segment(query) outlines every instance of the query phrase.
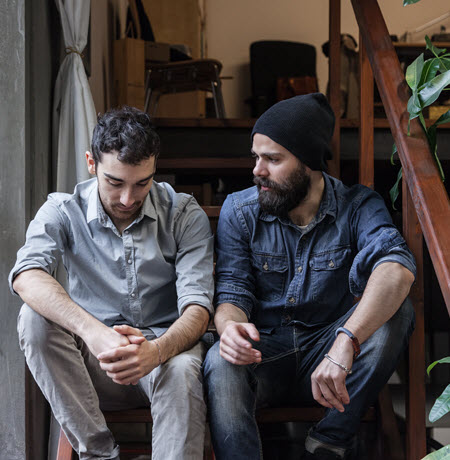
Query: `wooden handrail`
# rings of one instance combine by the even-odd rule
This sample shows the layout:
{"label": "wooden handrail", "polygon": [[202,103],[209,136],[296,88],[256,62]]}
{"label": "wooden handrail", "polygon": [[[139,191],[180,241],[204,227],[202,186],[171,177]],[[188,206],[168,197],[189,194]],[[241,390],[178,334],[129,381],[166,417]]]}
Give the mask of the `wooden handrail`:
{"label": "wooden handrail", "polygon": [[449,199],[430,151],[426,137],[417,120],[411,121],[410,136],[407,135],[408,117],[407,104],[410,94],[383,17],[376,0],[351,0],[361,34],[386,113],[403,168],[403,176],[407,183],[439,283],[448,310],[450,315],[450,232],[450,206]]}

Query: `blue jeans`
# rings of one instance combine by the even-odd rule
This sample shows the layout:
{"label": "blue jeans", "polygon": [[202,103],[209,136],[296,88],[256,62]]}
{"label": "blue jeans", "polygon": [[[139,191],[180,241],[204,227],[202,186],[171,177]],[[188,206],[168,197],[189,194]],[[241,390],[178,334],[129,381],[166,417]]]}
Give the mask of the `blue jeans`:
{"label": "blue jeans", "polygon": [[[262,363],[240,366],[229,363],[220,356],[218,342],[209,350],[204,365],[204,377],[208,401],[211,436],[217,460],[228,459],[256,460],[262,458],[261,442],[255,418],[255,410],[262,407],[271,407],[287,405],[314,405],[310,380],[311,374],[323,359],[335,340],[335,330],[344,324],[353,311],[355,307],[334,323],[322,328],[308,329],[296,326],[280,327],[266,333],[260,330],[260,341],[253,345],[262,352]],[[353,364],[353,373],[347,376],[346,383],[350,398],[350,404],[346,406],[344,414],[327,408],[324,418],[311,430],[309,436],[321,443],[344,449],[350,448],[362,417],[392,374],[414,328],[414,310],[408,298],[393,317],[361,345],[361,354]]]}

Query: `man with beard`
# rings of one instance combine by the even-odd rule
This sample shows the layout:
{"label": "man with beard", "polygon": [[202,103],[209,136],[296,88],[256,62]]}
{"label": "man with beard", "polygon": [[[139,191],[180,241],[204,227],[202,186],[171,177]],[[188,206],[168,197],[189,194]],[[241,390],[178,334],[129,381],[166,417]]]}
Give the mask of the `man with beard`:
{"label": "man with beard", "polygon": [[[80,459],[119,459],[119,450],[100,409],[113,410],[150,406],[153,422],[152,459],[203,459],[206,409],[202,386],[201,367],[205,352],[204,344],[198,340],[206,330],[212,310],[213,277],[212,236],[207,216],[191,196],[177,193],[167,184],[153,182],[160,143],[147,115],[136,109],[125,107],[118,110],[112,110],[100,117],[93,133],[92,152],[86,152],[87,167],[96,178],[77,184],[73,194],[52,193],[29,226],[25,245],[21,248],[9,279],[12,292],[19,294],[25,303],[20,312],[18,326],[20,344],[31,372],[49,403],[55,416]],[[64,263],[68,276],[68,292],[51,276],[59,263]]]}
{"label": "man with beard", "polygon": [[[210,425],[216,459],[261,459],[262,452],[254,408],[318,403],[327,408],[324,418],[311,429],[306,440],[302,459],[333,459],[352,458],[355,436],[360,420],[392,373],[413,329],[414,313],[407,296],[415,274],[414,260],[398,230],[394,227],[382,198],[370,189],[359,185],[349,188],[325,173],[334,123],[333,113],[323,94],[309,94],[279,102],[262,115],[256,123],[252,133],[252,150],[256,163],[253,171],[256,186],[229,196],[223,206],[217,230],[216,301],[215,324],[221,339],[209,351],[205,360],[204,372],[210,415]],[[354,297],[362,297],[354,306]]]}

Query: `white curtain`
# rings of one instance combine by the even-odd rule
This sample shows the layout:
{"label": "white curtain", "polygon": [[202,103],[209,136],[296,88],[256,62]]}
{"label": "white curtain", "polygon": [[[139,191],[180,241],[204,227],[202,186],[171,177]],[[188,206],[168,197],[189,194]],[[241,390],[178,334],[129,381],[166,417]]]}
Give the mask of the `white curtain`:
{"label": "white curtain", "polygon": [[87,42],[90,12],[90,0],[55,0],[61,18],[66,54],[59,71],[55,86],[53,120],[53,138],[54,152],[56,159],[56,191],[72,193],[76,183],[90,178],[87,168],[85,158],[85,152],[90,149],[91,138],[93,129],[96,123],[96,113],[90,89],[81,56]]}

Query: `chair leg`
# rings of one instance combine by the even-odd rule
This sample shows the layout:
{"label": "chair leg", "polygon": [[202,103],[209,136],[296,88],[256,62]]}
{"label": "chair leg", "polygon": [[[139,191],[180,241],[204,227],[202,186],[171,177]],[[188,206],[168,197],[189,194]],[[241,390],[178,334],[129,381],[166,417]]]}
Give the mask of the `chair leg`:
{"label": "chair leg", "polygon": [[378,396],[378,401],[379,415],[377,424],[378,426],[378,449],[383,460],[405,460],[405,453],[392,403],[391,393],[387,383]]}
{"label": "chair leg", "polygon": [[221,86],[221,82],[218,70],[215,67],[215,81],[211,81],[211,89],[215,106],[216,116],[218,118],[225,118],[225,111],[223,98]]}
{"label": "chair leg", "polygon": [[56,460],[74,460],[75,458],[74,452],[73,449],[66,436],[62,429],[60,429],[60,434],[58,442],[58,447]]}

